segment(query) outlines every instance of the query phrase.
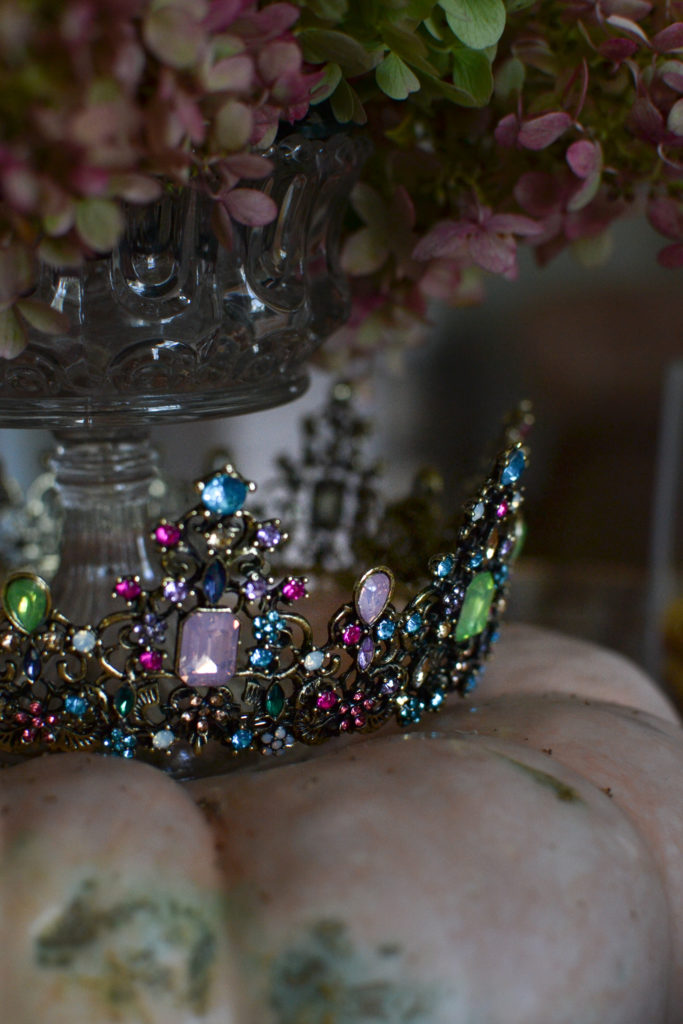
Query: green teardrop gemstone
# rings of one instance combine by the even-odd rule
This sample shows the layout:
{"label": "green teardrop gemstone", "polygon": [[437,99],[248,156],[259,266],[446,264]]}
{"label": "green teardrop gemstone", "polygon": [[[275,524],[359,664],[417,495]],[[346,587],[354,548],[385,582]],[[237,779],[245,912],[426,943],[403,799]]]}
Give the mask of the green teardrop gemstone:
{"label": "green teardrop gemstone", "polygon": [[12,579],[7,583],[3,593],[3,606],[7,615],[18,628],[29,634],[37,630],[47,617],[49,596],[45,584],[37,578],[29,576],[20,576]]}
{"label": "green teardrop gemstone", "polygon": [[267,713],[272,717],[277,717],[283,710],[285,702],[285,696],[283,690],[279,683],[274,683],[270,688],[267,694],[265,704]]}
{"label": "green teardrop gemstone", "polygon": [[464,641],[481,633],[486,626],[495,590],[495,584],[491,572],[480,572],[473,578],[467,588],[456,628],[455,637],[456,641]]}
{"label": "green teardrop gemstone", "polygon": [[133,709],[135,702],[135,694],[132,688],[128,685],[124,683],[117,691],[113,698],[114,705],[119,714],[123,717],[127,716]]}

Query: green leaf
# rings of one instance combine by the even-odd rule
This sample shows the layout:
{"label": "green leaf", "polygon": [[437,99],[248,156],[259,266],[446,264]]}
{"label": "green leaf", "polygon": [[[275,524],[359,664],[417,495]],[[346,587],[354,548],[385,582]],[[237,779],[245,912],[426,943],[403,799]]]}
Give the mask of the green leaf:
{"label": "green leaf", "polygon": [[351,193],[350,200],[352,207],[361,220],[368,226],[373,228],[376,234],[386,233],[389,227],[386,206],[378,192],[371,186],[361,181],[356,184]]}
{"label": "green leaf", "polygon": [[532,6],[537,0],[505,0],[507,11],[509,13],[514,13]]}
{"label": "green leaf", "polygon": [[504,30],[506,15],[503,0],[439,0],[439,5],[445,12],[449,26],[456,36],[467,46],[474,49],[482,49],[498,42]]}
{"label": "green leaf", "polygon": [[337,23],[346,16],[348,9],[348,0],[306,0],[305,9],[313,14],[322,20]]}
{"label": "green leaf", "polygon": [[12,308],[0,310],[0,358],[11,359],[18,355],[26,346],[27,342],[26,332],[22,324]]}
{"label": "green leaf", "polygon": [[68,332],[69,326],[69,319],[66,314],[55,309],[46,303],[33,299],[22,299],[15,306],[27,322],[35,329],[45,334],[56,335]]}
{"label": "green leaf", "polygon": [[304,59],[314,64],[331,62],[337,63],[348,76],[353,77],[363,74],[373,67],[374,58],[361,44],[347,34],[332,29],[308,28],[298,33],[298,40],[302,47]]}
{"label": "green leaf", "polygon": [[323,75],[321,79],[311,92],[311,103],[314,105],[322,102],[328,99],[334,92],[338,86],[342,78],[342,71],[338,64],[334,63],[328,63],[323,70]]}
{"label": "green leaf", "polygon": [[490,62],[483,52],[463,48],[454,53],[453,71],[452,75],[455,86],[470,96],[475,106],[484,106],[491,97],[493,90],[493,76]]}
{"label": "green leaf", "polygon": [[496,96],[503,101],[507,100],[511,97],[520,93],[524,83],[525,75],[525,68],[523,63],[516,57],[512,57],[503,63],[497,70],[495,76],[494,87]]}
{"label": "green leaf", "polygon": [[372,274],[381,268],[387,260],[389,253],[385,239],[381,239],[369,228],[362,228],[348,237],[345,243],[341,256],[343,269],[348,273],[362,276]]}
{"label": "green leaf", "polygon": [[83,263],[83,252],[74,242],[66,238],[44,238],[38,249],[38,256],[44,262],[55,268],[76,269]]}
{"label": "green leaf", "polygon": [[409,62],[416,58],[426,58],[428,54],[426,45],[417,33],[405,27],[384,22],[380,27],[380,32],[383,40],[390,50],[396,53],[404,60]]}
{"label": "green leaf", "polygon": [[419,91],[420,87],[419,80],[402,59],[392,51],[382,62],[375,71],[377,83],[382,91],[391,98],[397,100],[405,100],[411,93]]}
{"label": "green leaf", "polygon": [[366,124],[367,118],[363,106],[355,90],[343,79],[340,83],[330,99],[331,108],[336,119],[341,123],[353,122],[359,124]]}
{"label": "green leaf", "polygon": [[580,238],[573,242],[571,246],[571,252],[580,265],[589,269],[601,267],[607,263],[612,254],[614,246],[614,236],[609,228],[597,236]]}
{"label": "green leaf", "polygon": [[427,19],[431,14],[436,5],[434,0],[408,0],[403,11],[406,17],[417,20],[421,22]]}
{"label": "green leaf", "polygon": [[253,129],[253,118],[251,110],[247,105],[236,100],[230,99],[223,104],[216,114],[213,129],[216,141],[221,148],[228,152],[239,152],[247,145]]}
{"label": "green leaf", "polygon": [[189,12],[174,4],[150,10],[144,19],[143,30],[144,40],[150,50],[161,62],[179,70],[192,67],[199,61],[204,35],[200,21]]}
{"label": "green leaf", "polygon": [[76,206],[75,224],[79,235],[86,244],[96,252],[107,252],[113,249],[120,237],[123,229],[123,220],[120,208],[115,201],[99,198],[88,198],[77,201]]}

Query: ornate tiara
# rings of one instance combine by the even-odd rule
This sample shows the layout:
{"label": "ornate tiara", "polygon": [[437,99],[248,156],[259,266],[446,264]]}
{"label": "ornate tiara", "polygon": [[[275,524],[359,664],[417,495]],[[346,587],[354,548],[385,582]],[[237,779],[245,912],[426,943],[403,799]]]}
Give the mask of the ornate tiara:
{"label": "ornate tiara", "polygon": [[355,583],[352,599],[331,616],[325,641],[316,644],[311,626],[299,611],[310,584],[303,575],[272,576],[269,558],[288,539],[279,519],[259,519],[244,507],[255,486],[229,465],[197,482],[198,501],[180,520],[160,520],[151,531],[161,572],[159,585],[147,591],[135,575],[116,579],[113,596],[121,605],[95,625],[72,623],[53,606],[48,584],[34,572],[12,572],[2,587],[0,618],[0,749],[11,756],[36,755],[50,751],[94,751],[146,759],[180,772],[207,750],[278,755],[297,743],[315,744],[334,736],[375,730],[391,718],[405,726],[438,709],[451,691],[464,696],[473,690],[497,633],[505,603],[509,571],[523,537],[521,481],[529,460],[524,433],[530,419],[527,411],[508,428],[502,448],[483,483],[465,507],[454,550],[430,559],[427,583],[399,610],[393,605],[394,575],[384,564],[367,570]]}

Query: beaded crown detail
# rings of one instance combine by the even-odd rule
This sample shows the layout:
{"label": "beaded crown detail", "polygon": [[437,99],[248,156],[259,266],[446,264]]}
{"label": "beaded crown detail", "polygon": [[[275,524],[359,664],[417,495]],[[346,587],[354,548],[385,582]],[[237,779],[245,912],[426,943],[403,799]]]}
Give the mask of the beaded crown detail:
{"label": "beaded crown detail", "polygon": [[357,579],[351,600],[332,614],[324,641],[318,643],[299,609],[307,593],[307,578],[291,575],[278,579],[271,573],[270,556],[287,538],[279,519],[259,520],[244,507],[254,486],[229,465],[197,483],[198,501],[180,520],[158,522],[151,533],[161,571],[158,586],[145,590],[136,576],[119,578],[114,584],[114,599],[121,605],[95,625],[71,623],[53,606],[48,585],[37,574],[16,571],[4,582],[0,615],[0,749],[11,755],[83,750],[142,757],[175,768],[209,748],[274,755],[299,742],[313,744],[344,733],[373,731],[393,716],[403,726],[440,707],[449,692],[467,695],[473,688],[498,631],[499,618],[505,606],[508,575],[522,537],[522,478],[528,462],[524,417],[510,429],[485,481],[466,505],[455,548],[430,560],[426,585],[399,609],[392,603],[395,576],[382,564]]}

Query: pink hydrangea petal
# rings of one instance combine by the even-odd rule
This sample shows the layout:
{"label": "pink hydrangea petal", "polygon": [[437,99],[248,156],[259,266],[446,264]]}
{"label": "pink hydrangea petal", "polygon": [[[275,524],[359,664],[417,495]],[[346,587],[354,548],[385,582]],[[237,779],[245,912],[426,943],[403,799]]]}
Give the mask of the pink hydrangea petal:
{"label": "pink hydrangea petal", "polygon": [[487,230],[500,234],[511,234],[523,236],[531,236],[539,234],[541,229],[538,223],[530,218],[519,214],[498,214],[490,217],[487,223]]}
{"label": "pink hydrangea petal", "polygon": [[516,252],[516,244],[514,238],[510,235],[499,235],[483,232],[470,238],[469,250],[472,260],[483,269],[495,274],[501,275],[511,280],[515,278],[517,273]]}
{"label": "pink hydrangea petal", "polygon": [[647,141],[656,144],[662,140],[666,134],[663,116],[654,104],[647,97],[638,97],[633,104],[628,118],[629,125],[635,134]]}
{"label": "pink hydrangea petal", "polygon": [[280,76],[300,70],[302,63],[302,54],[299,46],[295,41],[281,40],[276,40],[269,43],[260,50],[257,57],[257,64],[259,72],[265,82],[271,83],[277,80]]}
{"label": "pink hydrangea petal", "polygon": [[528,171],[520,177],[514,188],[514,197],[520,207],[533,217],[544,217],[560,209],[564,196],[564,190],[559,180],[549,173],[541,171]]}
{"label": "pink hydrangea petal", "polygon": [[584,179],[590,177],[601,165],[601,148],[598,144],[585,139],[581,139],[571,144],[567,149],[566,158],[568,165],[576,176]]}
{"label": "pink hydrangea petal", "polygon": [[683,244],[679,243],[675,243],[664,248],[658,254],[657,260],[660,265],[668,269],[677,269],[683,267]]}
{"label": "pink hydrangea petal", "polygon": [[448,220],[437,223],[418,243],[413,251],[413,257],[417,260],[428,260],[434,258],[457,258],[463,254],[463,241],[476,227],[469,221],[459,222]]}
{"label": "pink hydrangea petal", "polygon": [[683,63],[675,60],[668,60],[659,68],[659,73],[662,80],[670,88],[679,93],[683,93]]}
{"label": "pink hydrangea petal", "polygon": [[638,45],[633,39],[619,38],[612,38],[603,41],[599,46],[598,51],[601,56],[616,63],[620,63],[632,56],[638,50]]}
{"label": "pink hydrangea petal", "polygon": [[209,33],[223,32],[232,25],[234,21],[250,4],[250,0],[211,0],[210,9],[203,22],[205,28]]}
{"label": "pink hydrangea petal", "polygon": [[613,27],[625,32],[645,43],[648,43],[648,37],[642,28],[634,21],[630,18],[615,14],[610,16],[606,19],[608,24]]}
{"label": "pink hydrangea petal", "polygon": [[683,136],[683,98],[676,101],[671,108],[667,118],[667,125],[668,129],[678,136]]}
{"label": "pink hydrangea petal", "polygon": [[523,122],[519,130],[518,141],[520,145],[527,149],[535,151],[546,148],[558,139],[572,125],[572,118],[566,112],[556,111],[540,115]]}
{"label": "pink hydrangea petal", "polygon": [[503,117],[496,126],[494,133],[494,137],[497,144],[506,148],[511,148],[516,144],[519,132],[519,123],[516,115],[512,113]]}
{"label": "pink hydrangea petal", "polygon": [[646,16],[652,9],[652,4],[646,0],[601,0],[599,5],[604,16],[618,15],[636,20],[636,21]]}
{"label": "pink hydrangea petal", "polygon": [[270,223],[277,217],[278,209],[277,205],[273,199],[256,189],[242,188],[236,188],[227,194],[224,200],[224,204],[233,219],[247,226],[260,226]]}
{"label": "pink hydrangea petal", "polygon": [[679,21],[669,25],[656,34],[651,41],[653,48],[660,53],[668,53],[673,51],[680,50],[683,46],[683,22]]}
{"label": "pink hydrangea petal", "polygon": [[420,278],[418,286],[422,294],[430,298],[446,301],[451,301],[462,279],[462,269],[456,261],[439,259],[431,261]]}
{"label": "pink hydrangea petal", "polygon": [[238,180],[242,178],[251,179],[261,179],[268,176],[272,170],[273,164],[266,158],[257,154],[245,153],[239,153],[226,157],[221,163],[221,171],[232,177],[233,176]]}
{"label": "pink hydrangea petal", "polygon": [[666,237],[674,240],[683,239],[683,212],[679,204],[673,199],[664,196],[652,199],[648,205],[647,216],[650,223],[655,230]]}
{"label": "pink hydrangea petal", "polygon": [[245,93],[251,89],[254,79],[254,61],[248,54],[237,54],[218,61],[203,73],[203,82],[207,90],[212,92],[229,91]]}

